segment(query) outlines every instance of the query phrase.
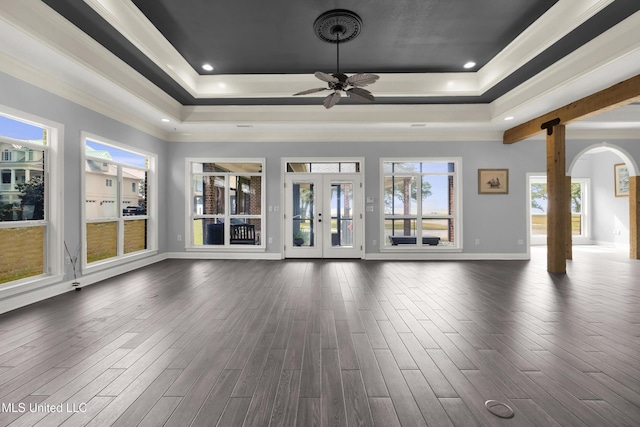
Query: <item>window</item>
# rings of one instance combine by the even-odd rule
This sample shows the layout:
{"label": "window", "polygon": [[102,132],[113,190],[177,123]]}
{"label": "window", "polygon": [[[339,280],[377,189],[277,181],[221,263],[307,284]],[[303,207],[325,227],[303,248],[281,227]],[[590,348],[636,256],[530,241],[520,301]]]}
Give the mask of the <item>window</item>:
{"label": "window", "polygon": [[[60,219],[60,205],[57,200],[49,198],[49,194],[56,194],[60,189],[58,172],[61,166],[57,148],[58,125],[51,123],[47,125],[28,122],[21,112],[16,116],[0,115],[0,152],[2,153],[0,165],[1,174],[0,193],[0,247],[3,248],[0,258],[0,286],[8,282],[42,280],[62,272],[60,249],[62,245],[60,227],[53,227]],[[32,161],[26,165],[21,155],[31,153]]]}
{"label": "window", "polygon": [[[530,222],[531,244],[546,244],[547,228],[547,185],[546,176],[532,176],[529,181],[530,189]],[[581,238],[589,239],[588,215],[588,199],[589,179],[572,179],[571,186],[571,210],[572,236],[575,243],[582,243]]]}
{"label": "window", "polygon": [[287,165],[286,172],[291,173],[360,173],[360,162],[288,162]]}
{"label": "window", "polygon": [[[92,137],[85,137],[84,182],[85,207],[84,211],[85,227],[84,232],[86,245],[84,255],[84,266],[89,267],[99,265],[107,261],[115,261],[138,254],[143,255],[149,251],[154,250],[157,232],[155,222],[155,185],[153,184],[155,156],[129,148],[121,144]],[[134,189],[139,191],[128,191]]]}
{"label": "window", "polygon": [[460,216],[458,210],[458,195],[460,190],[458,181],[459,159],[411,159],[382,161],[382,198],[383,203],[382,222],[382,241],[385,248],[459,248],[462,240],[459,231]]}
{"label": "window", "polygon": [[263,178],[264,160],[244,160],[240,161],[219,159],[187,159],[188,174],[187,181],[191,184],[188,191],[189,199],[187,203],[190,207],[188,231],[190,247],[231,247],[247,249],[249,245],[263,248],[264,214],[262,207],[264,203],[264,187]]}

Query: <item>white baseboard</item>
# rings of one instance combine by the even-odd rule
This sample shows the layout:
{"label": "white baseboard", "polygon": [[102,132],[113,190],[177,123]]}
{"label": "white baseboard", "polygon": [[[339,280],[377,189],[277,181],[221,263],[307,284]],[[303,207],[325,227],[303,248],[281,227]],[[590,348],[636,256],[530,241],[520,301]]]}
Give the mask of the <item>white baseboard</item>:
{"label": "white baseboard", "polygon": [[[11,295],[7,295],[2,299],[0,299],[0,314],[20,308],[76,289],[72,280],[50,284],[43,284],[41,287],[27,286],[25,284],[23,292],[20,286],[13,287]],[[80,288],[87,286],[114,276],[128,272],[167,259],[166,254],[160,254],[118,266],[82,276],[78,280]],[[47,283],[44,279],[42,283]]]}
{"label": "white baseboard", "polygon": [[365,259],[368,260],[387,260],[391,261],[414,260],[448,260],[456,261],[495,260],[530,260],[530,253],[432,253],[413,253],[405,252],[403,253],[367,253]]}
{"label": "white baseboard", "polygon": [[630,250],[630,244],[625,244],[613,242],[605,241],[592,241],[593,246],[594,245],[613,248],[621,250]]}
{"label": "white baseboard", "polygon": [[[394,252],[386,252],[382,253],[367,253],[363,259],[368,260],[530,260],[530,253],[525,253],[460,253],[449,252],[447,253],[416,253],[404,252],[400,253]],[[282,255],[278,253],[214,252],[173,252],[167,254],[167,258],[184,259],[208,259],[221,260],[230,259],[277,260],[283,260]]]}
{"label": "white baseboard", "polygon": [[168,259],[210,259],[221,260],[230,259],[265,260],[281,260],[283,256],[279,253],[251,252],[172,252],[166,254]]}

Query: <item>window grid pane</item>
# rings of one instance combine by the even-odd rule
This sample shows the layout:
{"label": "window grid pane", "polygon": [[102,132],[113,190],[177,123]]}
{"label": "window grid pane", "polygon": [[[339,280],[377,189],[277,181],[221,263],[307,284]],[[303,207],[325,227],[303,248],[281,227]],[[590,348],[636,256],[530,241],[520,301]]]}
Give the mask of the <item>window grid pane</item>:
{"label": "window grid pane", "polygon": [[38,275],[44,274],[44,261],[45,253],[44,249],[46,228],[45,226],[35,226],[33,227],[9,228],[0,229],[0,247],[4,248],[0,256],[0,285],[5,283]]}
{"label": "window grid pane", "polygon": [[196,247],[250,245],[262,245],[261,241],[263,218],[262,202],[263,184],[262,174],[263,163],[222,161],[211,162],[192,162],[190,168],[193,182],[191,200],[193,206],[191,226],[192,241],[187,243]]}
{"label": "window grid pane", "polygon": [[117,256],[117,238],[118,222],[114,221],[110,222],[94,222],[86,224],[87,259],[88,263],[102,260],[112,258]]}
{"label": "window grid pane", "polygon": [[126,254],[147,249],[147,219],[138,219],[136,220],[128,220],[124,222],[124,253]]}
{"label": "window grid pane", "polygon": [[[383,161],[384,185],[383,191],[384,205],[384,246],[408,245],[413,246],[456,246],[455,225],[456,221],[455,214],[455,162],[435,160],[411,161]],[[417,234],[423,238],[417,239]]]}

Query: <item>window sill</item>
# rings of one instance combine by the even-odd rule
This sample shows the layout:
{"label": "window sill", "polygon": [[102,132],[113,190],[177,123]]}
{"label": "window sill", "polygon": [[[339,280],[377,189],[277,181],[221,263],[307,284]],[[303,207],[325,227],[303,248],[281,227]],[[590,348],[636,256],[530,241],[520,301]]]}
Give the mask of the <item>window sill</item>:
{"label": "window sill", "polygon": [[65,275],[59,274],[57,275],[42,275],[24,279],[0,285],[0,299],[7,298],[16,295],[32,291],[39,288],[55,284],[61,282],[64,276]]}
{"label": "window sill", "polygon": [[156,255],[159,251],[155,250],[145,250],[122,256],[116,257],[101,261],[97,261],[85,266],[81,270],[83,275],[86,275],[95,272],[136,261]]}

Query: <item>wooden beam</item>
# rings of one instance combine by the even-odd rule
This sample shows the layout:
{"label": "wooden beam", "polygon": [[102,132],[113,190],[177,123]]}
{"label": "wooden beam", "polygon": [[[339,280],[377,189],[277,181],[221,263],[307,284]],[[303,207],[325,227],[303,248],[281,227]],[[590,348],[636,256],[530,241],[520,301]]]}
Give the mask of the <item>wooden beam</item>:
{"label": "wooden beam", "polygon": [[561,119],[559,124],[565,125],[600,113],[609,110],[640,100],[640,75],[638,75],[615,85],[557,109],[537,118],[517,126],[506,131],[503,136],[503,144],[511,144],[526,139],[535,135],[542,131],[541,126],[545,123],[557,118]]}
{"label": "wooden beam", "polygon": [[629,176],[629,183],[630,190],[629,201],[630,212],[629,216],[630,248],[630,259],[640,259],[640,212],[640,177],[636,176]]}
{"label": "wooden beam", "polygon": [[566,197],[567,186],[566,181],[566,159],[565,138],[566,130],[564,125],[552,126],[552,134],[547,136],[547,255],[548,259],[547,268],[550,273],[566,273],[567,218]]}
{"label": "wooden beam", "polygon": [[571,176],[566,176],[565,201],[565,209],[567,213],[566,215],[567,219],[566,224],[567,229],[566,232],[566,240],[565,244],[566,248],[566,259],[572,259],[572,219],[572,215],[571,182]]}

